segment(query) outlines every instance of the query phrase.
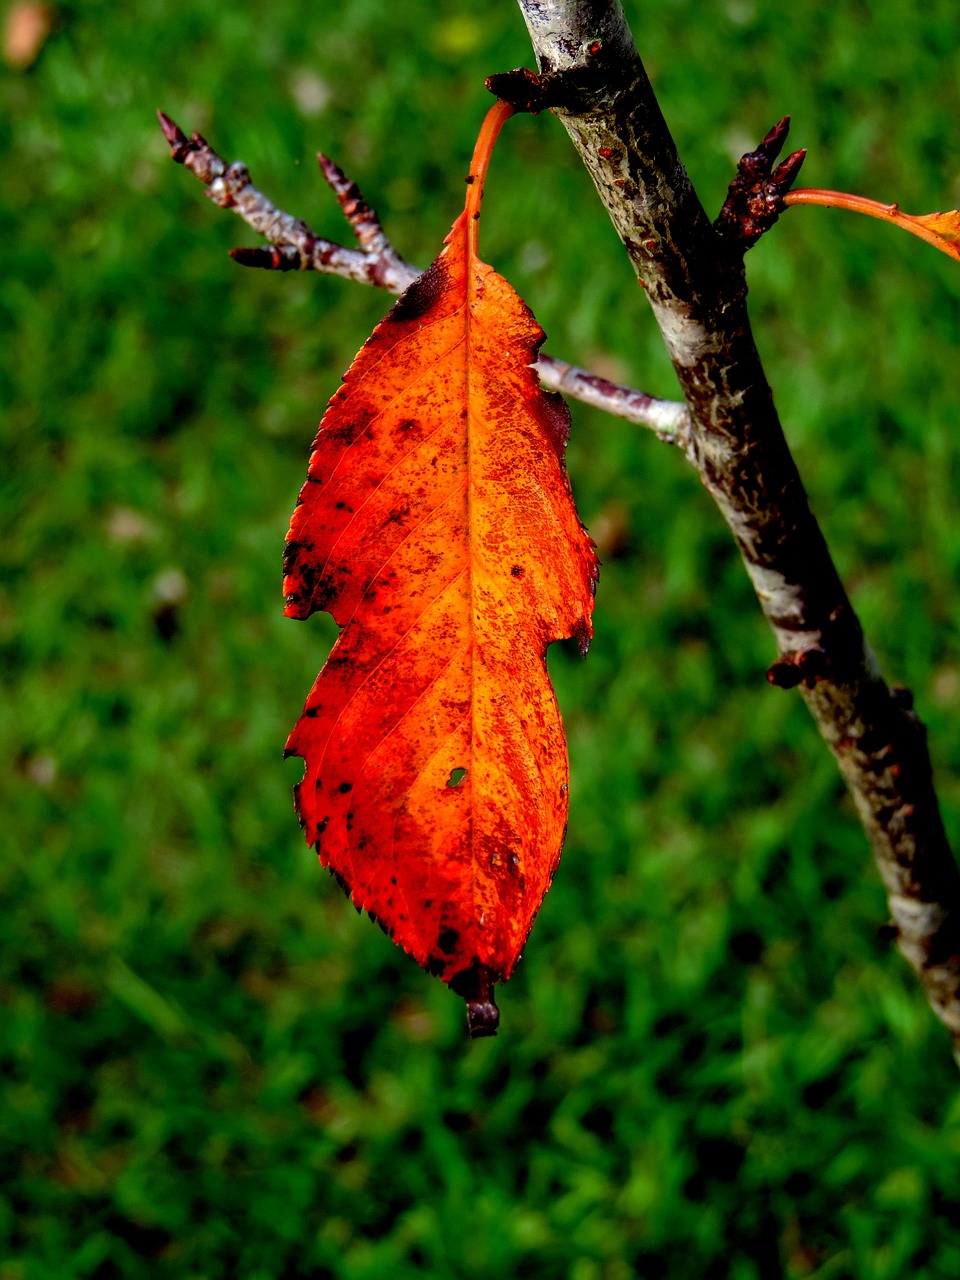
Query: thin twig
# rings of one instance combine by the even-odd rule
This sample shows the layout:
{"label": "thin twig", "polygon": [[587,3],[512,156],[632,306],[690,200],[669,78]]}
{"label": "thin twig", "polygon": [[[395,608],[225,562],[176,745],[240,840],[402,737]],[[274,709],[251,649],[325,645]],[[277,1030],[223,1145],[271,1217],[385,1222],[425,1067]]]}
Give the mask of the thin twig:
{"label": "thin twig", "polygon": [[689,413],[684,403],[657,399],[637,390],[614,383],[576,366],[542,354],[536,366],[543,386],[591,405],[629,421],[652,429],[662,441],[683,446],[689,429]]}
{"label": "thin twig", "polygon": [[172,158],[186,167],[208,188],[208,197],[221,208],[230,208],[269,242],[269,248],[257,250],[235,249],[232,256],[243,265],[282,269],[313,270],[380,287],[394,294],[402,293],[420,274],[418,269],[404,262],[385,238],[375,213],[365,204],[359,191],[327,157],[319,156],[321,167],[356,235],[360,248],[350,249],[315,235],[305,222],[278,209],[252,183],[246,166],[240,162],[226,163],[198,132],[189,139],[169,117],[158,111],[159,123],[169,144]]}
{"label": "thin twig", "polygon": [[[316,236],[304,221],[280,210],[252,184],[248,170],[241,162],[227,163],[196,131],[189,139],[169,117],[158,111],[160,125],[175,161],[184,165],[207,187],[207,195],[221,208],[230,208],[269,242],[265,247],[232,249],[231,255],[240,265],[276,270],[311,270],[378,287],[400,295],[422,272],[402,259],[392,246],[375,211],[370,208],[356,183],[351,182],[337,165],[322,153],[317,156],[320,167],[360,245],[355,250]],[[628,421],[652,429],[664,442],[683,443],[689,419],[685,404],[654,398],[640,391],[607,380],[541,352],[536,366],[542,385]]]}
{"label": "thin twig", "polygon": [[[947,1027],[960,1062],[960,874],[944,834],[923,727],[906,697],[887,688],[848,600],[790,454],[750,330],[743,270],[744,237],[722,235],[711,226],[678,155],[617,0],[518,0],[555,110],[584,161],[652,305],[689,407],[691,422],[684,438],[686,452],[730,527],[781,653],[768,674],[773,684],[799,686],[819,730],[832,752],[849,787],[885,885],[900,949],[920,978],[934,1011]],[[799,152],[781,166],[778,185],[795,176]],[[785,129],[761,144],[763,165]],[[529,72],[521,86],[527,99],[534,100]],[[742,230],[749,230],[736,210],[727,210]],[[599,84],[585,101],[585,83]]]}

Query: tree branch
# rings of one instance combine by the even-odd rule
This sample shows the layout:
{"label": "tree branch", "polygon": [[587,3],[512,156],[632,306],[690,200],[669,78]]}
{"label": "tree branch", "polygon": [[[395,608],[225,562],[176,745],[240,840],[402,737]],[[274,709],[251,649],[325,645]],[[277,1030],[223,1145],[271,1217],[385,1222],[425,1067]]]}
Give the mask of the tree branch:
{"label": "tree branch", "polygon": [[[252,184],[248,170],[241,162],[226,163],[198,132],[188,138],[168,116],[158,110],[158,119],[174,160],[184,165],[206,186],[209,198],[221,208],[230,208],[269,242],[266,247],[233,249],[230,254],[240,265],[276,270],[310,270],[339,276],[400,295],[422,272],[403,260],[390,243],[375,212],[368,206],[357,184],[351,182],[337,165],[322,153],[317,156],[320,167],[360,245],[354,250],[316,236],[305,222],[278,209]],[[690,420],[684,404],[663,400],[612,382],[541,352],[536,366],[542,385],[651,430],[668,443],[682,443]]]}
{"label": "tree branch", "polygon": [[900,949],[920,978],[935,1013],[949,1030],[960,1062],[960,874],[947,843],[937,802],[923,728],[905,696],[888,690],[837,574],[788,449],[751,333],[746,304],[742,237],[712,227],[680,161],[617,0],[518,0],[531,36],[547,98],[579,151],[646,291],[683,389],[691,419],[682,444],[734,535],[764,613],[773,629],[780,657],[768,673],[772,684],[799,686],[819,730],[833,753],[849,788],[885,884]]}

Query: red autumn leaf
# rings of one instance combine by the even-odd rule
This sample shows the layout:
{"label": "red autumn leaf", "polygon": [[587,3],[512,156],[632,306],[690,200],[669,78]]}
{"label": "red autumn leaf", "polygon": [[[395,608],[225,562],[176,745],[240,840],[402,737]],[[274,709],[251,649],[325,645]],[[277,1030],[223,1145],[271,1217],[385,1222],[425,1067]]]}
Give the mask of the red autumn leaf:
{"label": "red autumn leaf", "polygon": [[815,205],[845,209],[891,223],[920,238],[960,262],[960,211],[937,212],[925,215],[913,215],[902,212],[897,204],[885,204],[865,197],[818,188],[799,188],[784,196],[784,205]]}
{"label": "red autumn leaf", "polygon": [[598,565],[592,543],[578,521],[563,464],[570,415],[561,397],[543,392],[532,367],[545,335],[510,285],[477,257],[477,224],[483,179],[495,136],[511,110],[500,103],[489,113],[475,151],[466,206],[433,266],[407,290],[359,353],[323,417],[287,540],[285,589],[287,615],[304,619],[317,609],[330,611],[343,630],[286,745],[306,763],[295,798],[306,836],[358,905],[372,914],[397,943],[466,999],[471,1034],[491,1034],[498,1018],[490,987],[510,977],[559,859],[567,813],[568,767],[563,727],[544,661],[548,644],[575,634],[586,652]]}

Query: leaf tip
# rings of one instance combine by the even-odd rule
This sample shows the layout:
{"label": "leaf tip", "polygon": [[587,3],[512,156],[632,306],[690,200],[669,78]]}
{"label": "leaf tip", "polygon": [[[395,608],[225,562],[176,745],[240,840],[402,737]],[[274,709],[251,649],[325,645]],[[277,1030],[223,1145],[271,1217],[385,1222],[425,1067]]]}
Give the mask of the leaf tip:
{"label": "leaf tip", "polygon": [[495,976],[493,972],[479,961],[475,959],[469,967],[456,974],[450,981],[451,989],[465,1000],[466,1006],[468,1032],[471,1039],[476,1039],[496,1035],[499,1025],[499,1011],[493,995]]}
{"label": "leaf tip", "polygon": [[491,995],[487,1000],[468,1001],[466,1005],[468,1030],[471,1040],[496,1035],[499,1024],[499,1010]]}

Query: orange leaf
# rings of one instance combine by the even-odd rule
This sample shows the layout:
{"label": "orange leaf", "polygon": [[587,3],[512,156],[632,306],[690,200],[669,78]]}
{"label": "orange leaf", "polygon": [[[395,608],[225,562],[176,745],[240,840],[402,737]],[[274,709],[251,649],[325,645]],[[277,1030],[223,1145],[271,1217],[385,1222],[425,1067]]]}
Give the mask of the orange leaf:
{"label": "orange leaf", "polygon": [[865,197],[823,189],[801,188],[788,193],[782,200],[785,205],[815,205],[845,209],[891,223],[924,240],[960,262],[960,211],[938,212],[926,215],[912,215],[902,212],[897,204],[885,204]]}
{"label": "orange leaf", "polygon": [[[929,242],[934,243],[945,252],[960,260],[960,211],[949,211],[945,213],[940,212],[928,215],[912,217],[911,220],[930,233],[936,239]],[[909,219],[911,215],[903,215]]]}
{"label": "orange leaf", "polygon": [[563,464],[570,415],[561,397],[543,392],[532,367],[545,335],[510,285],[476,255],[476,236],[483,177],[492,144],[510,109],[500,103],[491,110],[477,144],[465,211],[455,223],[436,262],[405,293],[362,348],[323,417],[288,537],[285,586],[287,615],[306,619],[316,608],[330,611],[343,630],[286,745],[307,767],[295,797],[306,837],[361,908],[369,911],[397,943],[467,1000],[471,1034],[492,1034],[498,1020],[490,986],[510,976],[559,859],[567,812],[568,768],[563,728],[544,660],[549,643],[575,634],[586,652],[598,566],[592,544],[577,518]]}

